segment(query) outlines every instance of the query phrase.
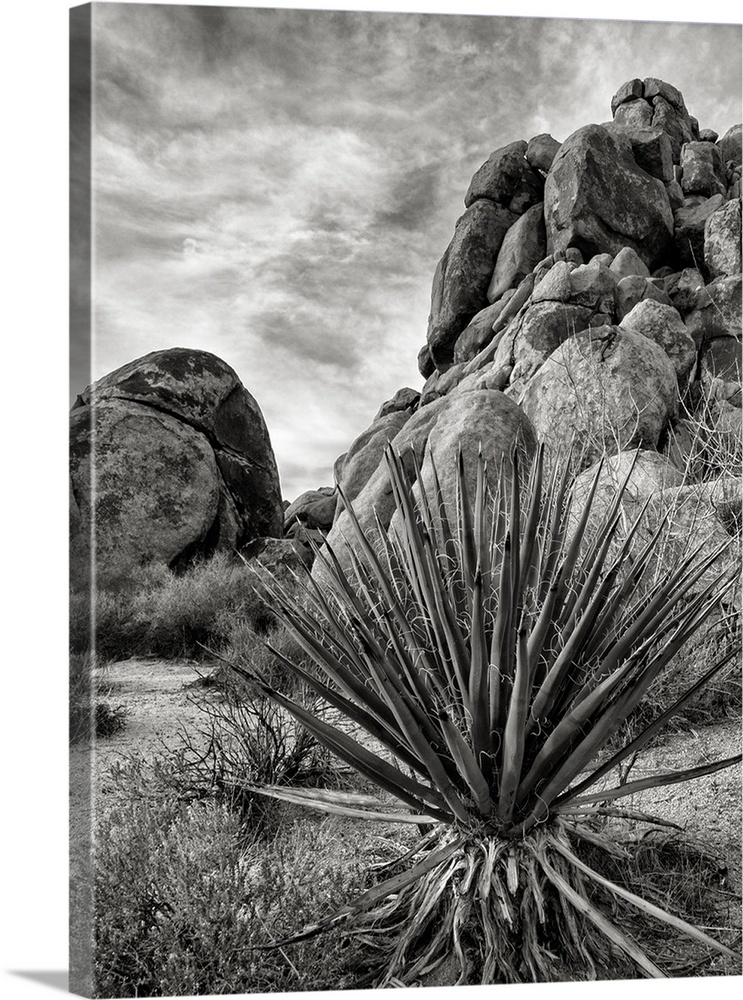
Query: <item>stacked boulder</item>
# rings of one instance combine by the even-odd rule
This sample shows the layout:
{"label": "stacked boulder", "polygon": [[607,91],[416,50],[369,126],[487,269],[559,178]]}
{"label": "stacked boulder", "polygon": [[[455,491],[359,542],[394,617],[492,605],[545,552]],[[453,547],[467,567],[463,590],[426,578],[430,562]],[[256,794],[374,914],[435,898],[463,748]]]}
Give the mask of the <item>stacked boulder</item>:
{"label": "stacked boulder", "polygon": [[[344,457],[336,474],[367,522],[375,509],[383,524],[391,507],[390,489],[381,456],[388,441],[400,453],[413,448],[423,467],[444,425],[461,427],[463,451],[480,446],[473,427],[504,445],[518,437],[528,449],[536,439],[556,448],[577,439],[582,469],[588,468],[604,453],[621,455],[639,447],[667,469],[658,480],[682,491],[689,452],[686,411],[698,406],[740,440],[741,424],[741,126],[734,126],[721,138],[692,118],[678,89],[650,77],[626,82],[611,99],[612,121],[581,127],[561,143],[545,134],[498,148],[474,174],[465,197],[465,209],[434,275],[426,343],[419,353],[419,370],[426,381],[419,398],[404,390],[406,406],[382,411]],[[329,536],[331,543],[343,536],[342,514]]]}

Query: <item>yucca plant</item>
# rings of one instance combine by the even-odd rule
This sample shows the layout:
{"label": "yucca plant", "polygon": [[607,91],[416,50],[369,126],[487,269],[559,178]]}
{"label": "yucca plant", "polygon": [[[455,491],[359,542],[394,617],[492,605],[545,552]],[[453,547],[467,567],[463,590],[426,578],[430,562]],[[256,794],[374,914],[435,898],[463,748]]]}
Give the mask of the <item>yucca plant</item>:
{"label": "yucca plant", "polygon": [[[456,472],[456,499],[448,510],[435,467],[430,469],[426,490],[414,457],[404,463],[390,448],[385,455],[397,509],[391,530],[365,533],[345,497],[353,537],[347,572],[330,546],[317,553],[323,565],[322,583],[308,577],[298,599],[269,579],[273,607],[319,670],[311,671],[273,652],[334,710],[321,719],[238,664],[235,668],[302,723],[318,740],[380,790],[378,795],[314,789],[256,788],[265,794],[342,815],[377,821],[418,824],[422,835],[393,873],[337,913],[296,934],[296,941],[344,921],[380,956],[373,983],[378,986],[417,982],[449,955],[455,958],[460,983],[544,981],[560,977],[560,962],[595,977],[622,953],[647,977],[667,974],[626,930],[627,921],[615,913],[628,907],[731,957],[732,951],[693,926],[605,877],[581,858],[582,849],[622,852],[606,828],[610,816],[646,822],[649,816],[614,803],[644,789],[686,781],[728,767],[741,757],[637,780],[610,780],[621,764],[641,749],[735,653],[729,653],[624,748],[608,750],[656,677],[723,598],[735,577],[721,550],[704,559],[691,555],[659,578],[642,583],[664,529],[662,523],[647,542],[636,540],[644,512],[621,532],[621,502],[629,474],[597,528],[588,528],[599,471],[583,509],[571,512],[570,457],[548,469],[542,448],[522,474],[516,452],[493,473],[480,456],[469,487],[462,454]],[[725,566],[709,580],[718,559]]]}

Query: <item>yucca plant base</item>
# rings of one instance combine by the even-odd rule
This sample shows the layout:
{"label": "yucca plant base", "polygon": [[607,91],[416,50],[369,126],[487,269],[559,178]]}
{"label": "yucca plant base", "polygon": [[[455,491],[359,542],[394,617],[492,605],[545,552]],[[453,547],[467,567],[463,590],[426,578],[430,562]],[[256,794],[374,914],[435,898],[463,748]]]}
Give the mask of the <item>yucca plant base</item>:
{"label": "yucca plant base", "polygon": [[[626,863],[631,851],[596,831],[577,831],[575,824],[559,821],[520,840],[507,841],[484,830],[435,829],[421,840],[420,848],[406,854],[407,866],[329,918],[273,945],[282,948],[340,925],[345,934],[364,947],[355,953],[358,987],[433,986],[552,982],[709,974],[738,975],[741,961],[734,951],[661,908],[601,874],[602,864],[612,857]],[[582,859],[581,845],[588,848],[592,865]]]}
{"label": "yucca plant base", "polygon": [[357,819],[415,824],[424,832],[419,842],[359,898],[276,948],[340,925],[368,948],[372,986],[435,982],[446,962],[442,984],[537,982],[636,974],[653,977],[689,973],[655,955],[644,929],[652,923],[699,948],[703,960],[711,955],[737,961],[730,947],[602,872],[603,862],[627,854],[607,823],[617,817],[636,823],[662,823],[619,802],[647,788],[692,780],[738,762],[741,755],[707,765],[614,783],[621,764],[638,753],[740,650],[732,649],[622,749],[615,750],[617,735],[653,683],[712,612],[719,608],[737,574],[722,550],[704,559],[692,551],[661,576],[650,574],[665,525],[640,544],[643,511],[629,527],[622,523],[621,499],[632,469],[593,534],[586,529],[601,466],[582,510],[571,516],[570,456],[547,473],[542,449],[523,475],[516,452],[493,474],[481,458],[470,475],[460,454],[454,511],[447,509],[434,468],[433,486],[427,494],[413,456],[407,466],[389,449],[386,456],[397,509],[391,530],[369,538],[346,503],[354,533],[348,574],[328,547],[317,554],[325,569],[322,586],[310,577],[296,599],[274,581],[263,581],[278,614],[317,669],[310,671],[273,652],[329,710],[317,715],[238,664],[232,665],[382,794],[250,786],[268,796]]}

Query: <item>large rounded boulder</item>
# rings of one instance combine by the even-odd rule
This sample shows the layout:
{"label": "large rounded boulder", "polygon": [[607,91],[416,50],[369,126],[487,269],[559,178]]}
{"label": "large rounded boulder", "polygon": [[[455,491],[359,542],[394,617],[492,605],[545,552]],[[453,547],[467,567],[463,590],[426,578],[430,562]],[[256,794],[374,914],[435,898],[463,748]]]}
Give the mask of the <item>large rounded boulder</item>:
{"label": "large rounded boulder", "polygon": [[568,447],[574,439],[585,468],[607,451],[619,451],[637,446],[653,449],[678,409],[678,388],[676,372],[667,352],[647,337],[613,326],[603,326],[583,331],[568,339],[555,350],[529,382],[521,398],[521,405],[532,423],[539,439],[555,448]]}
{"label": "large rounded boulder", "polygon": [[85,390],[72,408],[70,430],[73,553],[79,558],[91,558],[91,541],[98,566],[153,562],[179,569],[195,557],[240,546],[259,536],[281,537],[283,518],[278,472],[266,426],[258,404],[226,363],[208,352],[177,348],[155,352],[121,367]]}

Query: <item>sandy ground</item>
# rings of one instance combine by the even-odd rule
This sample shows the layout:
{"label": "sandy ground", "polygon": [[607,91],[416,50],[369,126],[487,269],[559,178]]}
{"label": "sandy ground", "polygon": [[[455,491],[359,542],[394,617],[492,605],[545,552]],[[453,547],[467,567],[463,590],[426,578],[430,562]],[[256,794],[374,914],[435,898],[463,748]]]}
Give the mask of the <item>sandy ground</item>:
{"label": "sandy ground", "polygon": [[[73,768],[79,775],[84,793],[86,773],[90,775],[95,787],[105,793],[105,775],[112,763],[133,753],[149,756],[180,744],[179,732],[184,726],[193,732],[206,721],[196,702],[209,694],[192,684],[211,669],[195,663],[143,659],[118,662],[107,667],[100,681],[111,689],[106,698],[112,706],[123,705],[127,711],[126,727],[117,735],[97,741],[94,748],[72,748]],[[728,856],[731,870],[740,886],[741,796],[741,767],[733,766],[713,775],[682,784],[644,792],[621,802],[680,824],[689,834]],[[659,769],[666,770],[695,766],[733,755],[741,751],[741,727],[732,721],[671,737],[644,755],[634,765],[628,780],[641,778]]]}
{"label": "sandy ground", "polygon": [[[103,683],[111,688],[106,698],[112,706],[123,705],[127,711],[126,726],[120,734],[97,742],[93,748],[71,748],[71,838],[80,855],[86,848],[95,809],[104,807],[110,785],[105,776],[113,763],[132,754],[150,757],[168,748],[177,750],[183,726],[193,733],[206,721],[196,701],[213,696],[207,689],[192,686],[199,676],[210,669],[191,663],[144,659],[119,662],[106,668]],[[690,838],[702,844],[728,871],[726,886],[732,894],[741,892],[741,766],[733,766],[710,776],[641,793],[614,804],[645,811],[680,825]],[[628,781],[656,772],[696,766],[733,755],[741,750],[741,727],[732,721],[680,735],[673,735],[635,762]],[[612,785],[617,781],[610,776],[605,780]]]}

